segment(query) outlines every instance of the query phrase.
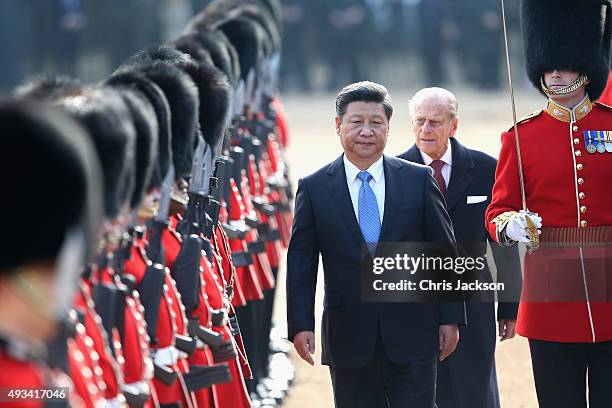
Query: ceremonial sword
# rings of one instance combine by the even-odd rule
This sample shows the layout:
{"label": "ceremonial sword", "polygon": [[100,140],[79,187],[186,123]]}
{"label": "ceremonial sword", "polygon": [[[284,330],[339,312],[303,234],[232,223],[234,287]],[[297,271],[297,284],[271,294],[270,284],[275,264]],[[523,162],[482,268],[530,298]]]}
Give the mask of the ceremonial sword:
{"label": "ceremonial sword", "polygon": [[539,241],[538,232],[534,222],[529,215],[532,214],[527,207],[524,179],[520,146],[516,114],[516,107],[513,89],[512,75],[511,68],[508,37],[506,23],[505,9],[504,0],[501,0],[502,18],[504,39],[506,62],[508,77],[508,84],[510,93],[515,141],[517,156],[517,162],[519,174],[519,179],[521,194],[523,213],[525,214],[525,218],[530,241],[530,245],[528,249],[530,253],[536,250],[539,246]]}

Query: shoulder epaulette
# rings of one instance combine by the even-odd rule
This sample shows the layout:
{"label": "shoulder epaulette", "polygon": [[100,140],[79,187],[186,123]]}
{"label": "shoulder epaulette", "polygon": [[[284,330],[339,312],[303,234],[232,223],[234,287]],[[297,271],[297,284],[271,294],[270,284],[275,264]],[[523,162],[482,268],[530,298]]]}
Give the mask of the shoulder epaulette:
{"label": "shoulder epaulette", "polygon": [[[536,117],[540,116],[544,111],[545,110],[541,109],[533,112],[517,120],[517,125],[528,122],[529,121]],[[509,132],[513,129],[514,125],[511,125],[508,129],[507,131]]]}

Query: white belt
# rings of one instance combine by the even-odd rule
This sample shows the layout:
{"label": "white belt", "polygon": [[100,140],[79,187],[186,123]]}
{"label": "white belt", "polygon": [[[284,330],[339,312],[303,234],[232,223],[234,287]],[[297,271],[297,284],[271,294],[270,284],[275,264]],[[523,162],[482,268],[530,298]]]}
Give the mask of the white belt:
{"label": "white belt", "polygon": [[144,381],[139,381],[128,384],[125,384],[121,387],[132,394],[150,394],[151,391],[148,382]]}
{"label": "white belt", "polygon": [[107,408],[122,408],[127,406],[123,397],[114,397],[116,398],[109,399],[105,399],[103,407]]}
{"label": "white belt", "polygon": [[228,224],[236,228],[242,230],[248,229],[245,220],[241,219],[242,220],[230,220]]}
{"label": "white belt", "polygon": [[200,339],[196,337],[197,350],[198,349],[206,349],[208,346]]}
{"label": "white belt", "polygon": [[172,366],[172,365],[176,364],[179,357],[179,350],[172,346],[158,349],[154,350],[154,362],[158,365]]}

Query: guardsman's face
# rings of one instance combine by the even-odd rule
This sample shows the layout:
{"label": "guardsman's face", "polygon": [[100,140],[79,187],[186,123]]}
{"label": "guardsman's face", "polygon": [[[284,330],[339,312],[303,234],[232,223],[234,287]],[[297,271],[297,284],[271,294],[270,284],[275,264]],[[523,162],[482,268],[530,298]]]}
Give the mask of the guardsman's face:
{"label": "guardsman's face", "polygon": [[[580,73],[571,71],[559,70],[544,72],[544,83],[546,87],[552,90],[560,89],[566,87],[574,82],[579,77]],[[567,94],[561,95],[551,95],[550,98],[556,101],[561,101],[574,98],[580,98],[584,97],[586,86],[590,81],[588,78],[584,85],[573,91]]]}
{"label": "guardsman's face", "polygon": [[434,160],[440,159],[447,150],[449,140],[456,132],[458,124],[458,118],[452,118],[447,102],[436,98],[426,98],[418,104],[415,108],[414,116],[412,120],[412,130],[417,148],[428,155]]}
{"label": "guardsman's face", "polygon": [[55,278],[55,263],[46,261],[23,265],[19,271],[8,274],[0,271],[0,303],[2,307],[0,314],[0,320],[10,328],[18,329],[16,333],[24,335],[24,340],[33,339],[45,341],[50,339],[56,332],[57,328],[56,318],[53,314],[56,305]]}
{"label": "guardsman's face", "polygon": [[547,88],[554,90],[563,88],[571,84],[578,78],[579,74],[578,72],[567,71],[561,70],[556,70],[544,73],[544,82]]}
{"label": "guardsman's face", "polygon": [[336,129],[339,136],[347,158],[352,161],[375,161],[382,156],[387,140],[389,128],[389,123],[382,103],[357,101],[349,103],[342,118],[336,117]]}
{"label": "guardsman's face", "polygon": [[174,183],[172,187],[170,206],[170,215],[174,215],[186,211],[187,207],[188,197],[188,188],[189,186],[186,180],[182,178],[177,178]]}
{"label": "guardsman's face", "polygon": [[157,216],[159,210],[159,206],[161,195],[159,188],[155,188],[148,192],[144,198],[138,211],[138,223],[143,224],[147,221]]}

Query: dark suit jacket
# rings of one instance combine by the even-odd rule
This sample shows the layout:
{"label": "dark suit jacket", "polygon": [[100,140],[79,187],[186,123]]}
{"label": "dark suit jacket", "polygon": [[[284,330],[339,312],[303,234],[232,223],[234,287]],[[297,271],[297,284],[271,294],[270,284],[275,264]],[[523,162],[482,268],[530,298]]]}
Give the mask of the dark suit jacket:
{"label": "dark suit jacket", "polygon": [[[466,303],[468,326],[460,328],[460,338],[458,346],[454,353],[439,366],[437,396],[438,408],[452,407],[457,408],[467,407],[491,408],[499,406],[497,384],[495,373],[494,356],[496,337],[496,320],[493,299],[488,302],[477,300],[470,301],[469,296]],[[490,237],[484,226],[484,212],[490,202],[497,160],[490,156],[478,151],[466,148],[453,137],[450,141],[452,146],[452,163],[451,174],[446,194],[447,208],[452,221],[456,240],[464,250],[466,256],[482,256],[486,251]],[[498,274],[497,281],[506,283],[506,289],[520,295],[521,279],[518,251],[516,247],[504,248],[494,243],[491,247]],[[497,319],[516,319],[518,302],[499,302],[497,310]],[[409,150],[397,156],[411,162],[423,164],[422,156],[416,146],[412,146]],[[486,200],[478,203],[467,204],[467,196],[487,196]],[[480,274],[480,280],[492,281],[491,273],[488,267]]]}
{"label": "dark suit jacket", "polygon": [[[364,303],[361,299],[361,249],[364,242],[352,205],[346,179],[343,156],[300,181],[296,197],[294,223],[287,256],[287,306],[289,338],[302,331],[315,331],[314,305],[319,255],[322,259],[325,283],[325,295],[322,325],[322,364],[351,369],[364,366],[372,359],[379,331],[388,357],[397,364],[430,358],[438,354],[438,327],[442,324],[465,324],[465,309],[463,304],[451,303]],[[449,217],[444,207],[443,198],[432,176],[431,169],[384,155],[385,196],[384,213],[379,242],[454,242],[454,237]]]}

